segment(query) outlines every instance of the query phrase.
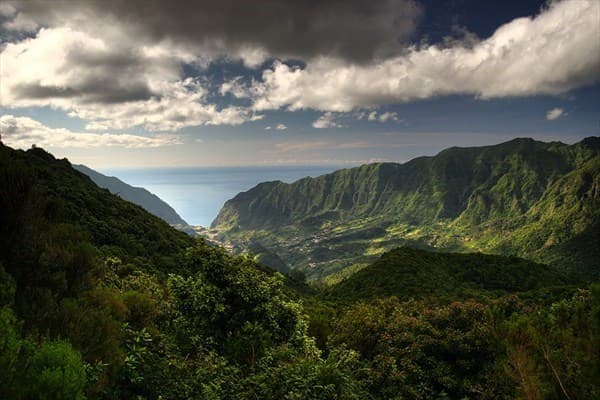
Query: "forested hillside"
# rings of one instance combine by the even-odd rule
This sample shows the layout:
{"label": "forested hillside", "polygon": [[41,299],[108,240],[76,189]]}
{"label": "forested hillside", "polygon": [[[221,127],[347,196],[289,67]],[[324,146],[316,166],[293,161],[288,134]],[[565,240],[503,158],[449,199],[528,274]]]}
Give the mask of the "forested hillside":
{"label": "forested hillside", "polygon": [[67,160],[58,160],[38,147],[23,153],[0,145],[0,377],[0,398],[21,399],[130,399],[283,398],[286,393],[316,393],[312,397],[332,398],[344,385],[328,375],[333,364],[340,376],[348,376],[356,360],[354,353],[345,349],[323,358],[306,332],[308,323],[299,303],[292,300],[283,287],[284,278],[254,263],[250,258],[228,256],[224,250],[193,239],[142,209],[98,187],[86,176],[74,170]]}
{"label": "forested hillside", "polygon": [[177,213],[171,206],[146,189],[129,185],[117,178],[110,176],[106,176],[94,170],[83,165],[72,165],[75,169],[83,173],[92,179],[99,187],[104,188],[124,199],[140,206],[149,212],[161,218],[170,224],[180,228],[184,228],[188,225]]}
{"label": "forested hillside", "polygon": [[37,262],[35,258],[44,253],[54,243],[62,244],[66,242],[88,243],[96,247],[103,254],[120,257],[125,262],[135,262],[165,271],[177,271],[179,267],[178,258],[193,240],[183,233],[172,229],[165,221],[148,213],[141,207],[124,200],[97,186],[85,175],[73,169],[68,160],[57,160],[50,154],[39,148],[34,148],[26,152],[13,150],[2,145],[0,149],[1,191],[0,205],[2,222],[0,232],[3,260],[6,265],[18,265],[22,270]]}
{"label": "forested hillside", "polygon": [[340,300],[356,301],[393,296],[406,300],[413,298],[443,301],[462,300],[472,298],[494,298],[511,293],[526,292],[570,283],[570,277],[549,266],[514,257],[495,256],[479,254],[436,253],[410,248],[399,248],[383,254],[380,259],[343,280],[326,291],[326,298]]}
{"label": "forested hillside", "polygon": [[21,400],[36,399],[133,399],[137,400],[218,399],[386,400],[391,399],[592,399],[600,395],[597,377],[600,366],[600,286],[576,286],[553,268],[519,259],[493,256],[431,253],[414,249],[399,249],[382,256],[376,263],[327,289],[308,288],[296,270],[286,277],[258,264],[248,255],[233,256],[201,239],[192,239],[141,208],[97,187],[89,178],[73,169],[67,160],[58,160],[39,148],[18,152],[0,144],[0,398]]}
{"label": "forested hillside", "polygon": [[257,243],[280,256],[290,267],[304,269],[309,276],[317,278],[357,263],[371,262],[383,251],[402,245],[458,251],[477,251],[525,257],[537,261],[559,264],[575,273],[597,278],[600,235],[600,138],[591,137],[573,145],[539,142],[529,139],[516,139],[499,145],[470,148],[450,148],[433,157],[421,157],[403,164],[386,163],[370,164],[314,178],[306,178],[291,184],[276,182],[263,183],[227,202],[213,223],[223,241],[230,241],[242,250]]}

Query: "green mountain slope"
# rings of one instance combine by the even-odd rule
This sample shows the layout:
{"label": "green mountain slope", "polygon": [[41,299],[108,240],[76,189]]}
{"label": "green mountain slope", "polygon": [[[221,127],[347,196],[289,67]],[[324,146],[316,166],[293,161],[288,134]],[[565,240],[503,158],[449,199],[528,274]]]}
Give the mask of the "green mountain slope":
{"label": "green mountain slope", "polygon": [[49,254],[52,243],[76,243],[87,242],[99,249],[104,254],[120,257],[124,262],[135,262],[141,265],[152,265],[165,271],[176,271],[179,267],[179,257],[194,240],[182,232],[172,229],[165,221],[146,212],[143,208],[122,199],[97,186],[88,176],[74,170],[68,160],[58,160],[44,150],[36,148],[23,152],[0,145],[0,254],[4,257],[0,260],[7,268],[11,266],[34,273],[40,258],[52,263],[57,254]]}
{"label": "green mountain slope", "polygon": [[171,206],[154,194],[143,188],[130,186],[116,177],[104,175],[90,168],[83,165],[73,165],[73,168],[87,175],[97,185],[102,188],[106,189],[124,199],[138,205],[172,225],[182,228],[188,225],[177,213]]}
{"label": "green mountain slope", "polygon": [[290,267],[304,269],[311,277],[318,277],[357,263],[373,261],[383,251],[406,244],[419,247],[433,247],[455,251],[481,251],[527,257],[534,260],[561,263],[588,274],[597,274],[598,246],[582,249],[576,243],[593,243],[599,238],[600,195],[600,138],[592,137],[573,145],[556,142],[545,143],[527,139],[516,139],[499,145],[471,148],[450,148],[433,157],[421,157],[403,164],[383,163],[365,165],[314,178],[306,178],[293,183],[267,182],[238,195],[226,203],[211,226],[221,232],[221,241],[229,241],[243,250],[255,242],[279,255]]}
{"label": "green mountain slope", "polygon": [[404,247],[387,252],[375,262],[350,276],[325,291],[325,298],[332,300],[354,301],[395,296],[402,300],[413,299],[443,299],[454,300],[482,297],[499,297],[508,293],[524,292],[566,283],[566,277],[551,267],[515,257],[509,257],[479,254],[438,253]]}
{"label": "green mountain slope", "polygon": [[[561,283],[561,276],[545,266],[517,259],[481,255],[439,254],[399,248],[324,294],[326,300],[304,284],[300,272],[293,270],[286,289],[284,277],[259,265],[248,255],[233,256],[201,239],[193,239],[139,207],[97,187],[88,177],[74,170],[67,160],[57,160],[43,150],[15,151],[0,144],[0,398],[20,400],[50,398],[73,399],[262,399],[385,400],[398,397],[419,400],[435,398],[517,398],[532,387],[539,388],[539,398],[597,398],[599,286],[563,292],[549,304],[544,292],[496,298],[505,293]],[[350,302],[389,294],[423,299],[401,302],[395,298]],[[564,387],[556,385],[556,375],[561,377]]]}
{"label": "green mountain slope", "polygon": [[325,394],[342,385],[327,376],[328,365],[335,365],[344,377],[353,380],[351,365],[341,357],[322,358],[307,332],[307,321],[300,304],[290,298],[282,276],[262,267],[246,256],[232,257],[223,249],[192,238],[168,225],[165,221],[95,185],[87,176],[73,169],[68,160],[58,160],[40,148],[18,152],[0,144],[0,379],[0,398],[20,400],[49,398],[72,399],[231,399],[248,398],[279,399],[289,395],[300,398],[333,398]]}

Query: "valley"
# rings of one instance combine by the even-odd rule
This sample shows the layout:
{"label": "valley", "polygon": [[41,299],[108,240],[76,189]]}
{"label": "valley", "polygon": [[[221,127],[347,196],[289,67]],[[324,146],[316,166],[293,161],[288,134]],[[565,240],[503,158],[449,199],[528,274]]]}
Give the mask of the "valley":
{"label": "valley", "polygon": [[[473,253],[461,243],[468,243],[468,236],[449,236],[456,228],[438,221],[418,230],[412,225],[390,223],[370,216],[334,225],[330,217],[322,230],[281,228],[291,239],[279,241],[281,253],[254,244],[249,255],[219,246],[219,230],[198,228],[198,233],[212,237],[212,242],[183,233],[149,212],[99,187],[64,159],[57,159],[38,147],[24,152],[0,145],[0,376],[0,397],[25,400],[31,398],[99,399],[281,399],[291,394],[298,399],[386,400],[400,393],[404,398],[418,400],[434,398],[518,398],[533,381],[551,398],[560,398],[561,388],[556,386],[556,373],[565,379],[568,392],[579,398],[592,398],[600,392],[593,375],[597,371],[599,290],[593,264],[578,272],[562,263],[543,264],[517,257]],[[305,255],[315,272],[307,285],[305,268],[289,269],[284,261]],[[567,242],[584,259],[596,254],[588,242]],[[586,191],[578,192],[577,212],[585,210]],[[448,253],[430,246],[442,243],[461,252]],[[323,270],[321,262],[329,262],[330,269]]]}
{"label": "valley", "polygon": [[183,0],[0,0],[0,400],[600,400],[600,0],[318,0],[193,1]]}
{"label": "valley", "polygon": [[[522,256],[536,261],[557,263],[586,273],[597,274],[595,259],[600,250],[593,243],[599,240],[600,140],[589,138],[577,144],[545,143],[521,139],[489,147],[448,149],[433,157],[422,157],[403,164],[371,164],[314,178],[306,178],[290,184],[275,182],[263,183],[227,202],[213,223],[210,231],[212,237],[238,251],[261,249],[257,257],[273,252],[291,268],[303,270],[310,279],[319,279],[353,265],[372,262],[382,253],[399,246],[409,246],[433,250],[491,253]],[[575,243],[590,245],[583,255]]]}

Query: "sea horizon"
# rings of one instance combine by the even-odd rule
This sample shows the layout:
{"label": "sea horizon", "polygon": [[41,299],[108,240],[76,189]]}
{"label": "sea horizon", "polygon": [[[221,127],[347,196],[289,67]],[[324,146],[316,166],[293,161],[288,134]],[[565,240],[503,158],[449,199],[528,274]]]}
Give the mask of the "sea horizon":
{"label": "sea horizon", "polygon": [[167,203],[190,225],[209,227],[212,222],[225,202],[239,193],[250,189],[260,183],[279,180],[283,182],[290,183],[306,177],[315,177],[341,169],[354,167],[346,165],[274,165],[260,166],[231,166],[173,167],[98,168],[99,173],[109,176],[113,176],[132,186],[144,188],[157,196]]}

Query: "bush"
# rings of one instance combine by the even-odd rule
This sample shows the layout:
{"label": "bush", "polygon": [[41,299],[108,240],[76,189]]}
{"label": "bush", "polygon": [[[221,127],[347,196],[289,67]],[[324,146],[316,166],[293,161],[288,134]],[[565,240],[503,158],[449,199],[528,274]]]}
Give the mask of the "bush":
{"label": "bush", "polygon": [[70,343],[59,341],[50,341],[42,344],[33,355],[27,378],[29,397],[41,400],[80,400],[85,399],[84,392],[86,384],[86,374],[84,365],[80,354],[71,347]]}

